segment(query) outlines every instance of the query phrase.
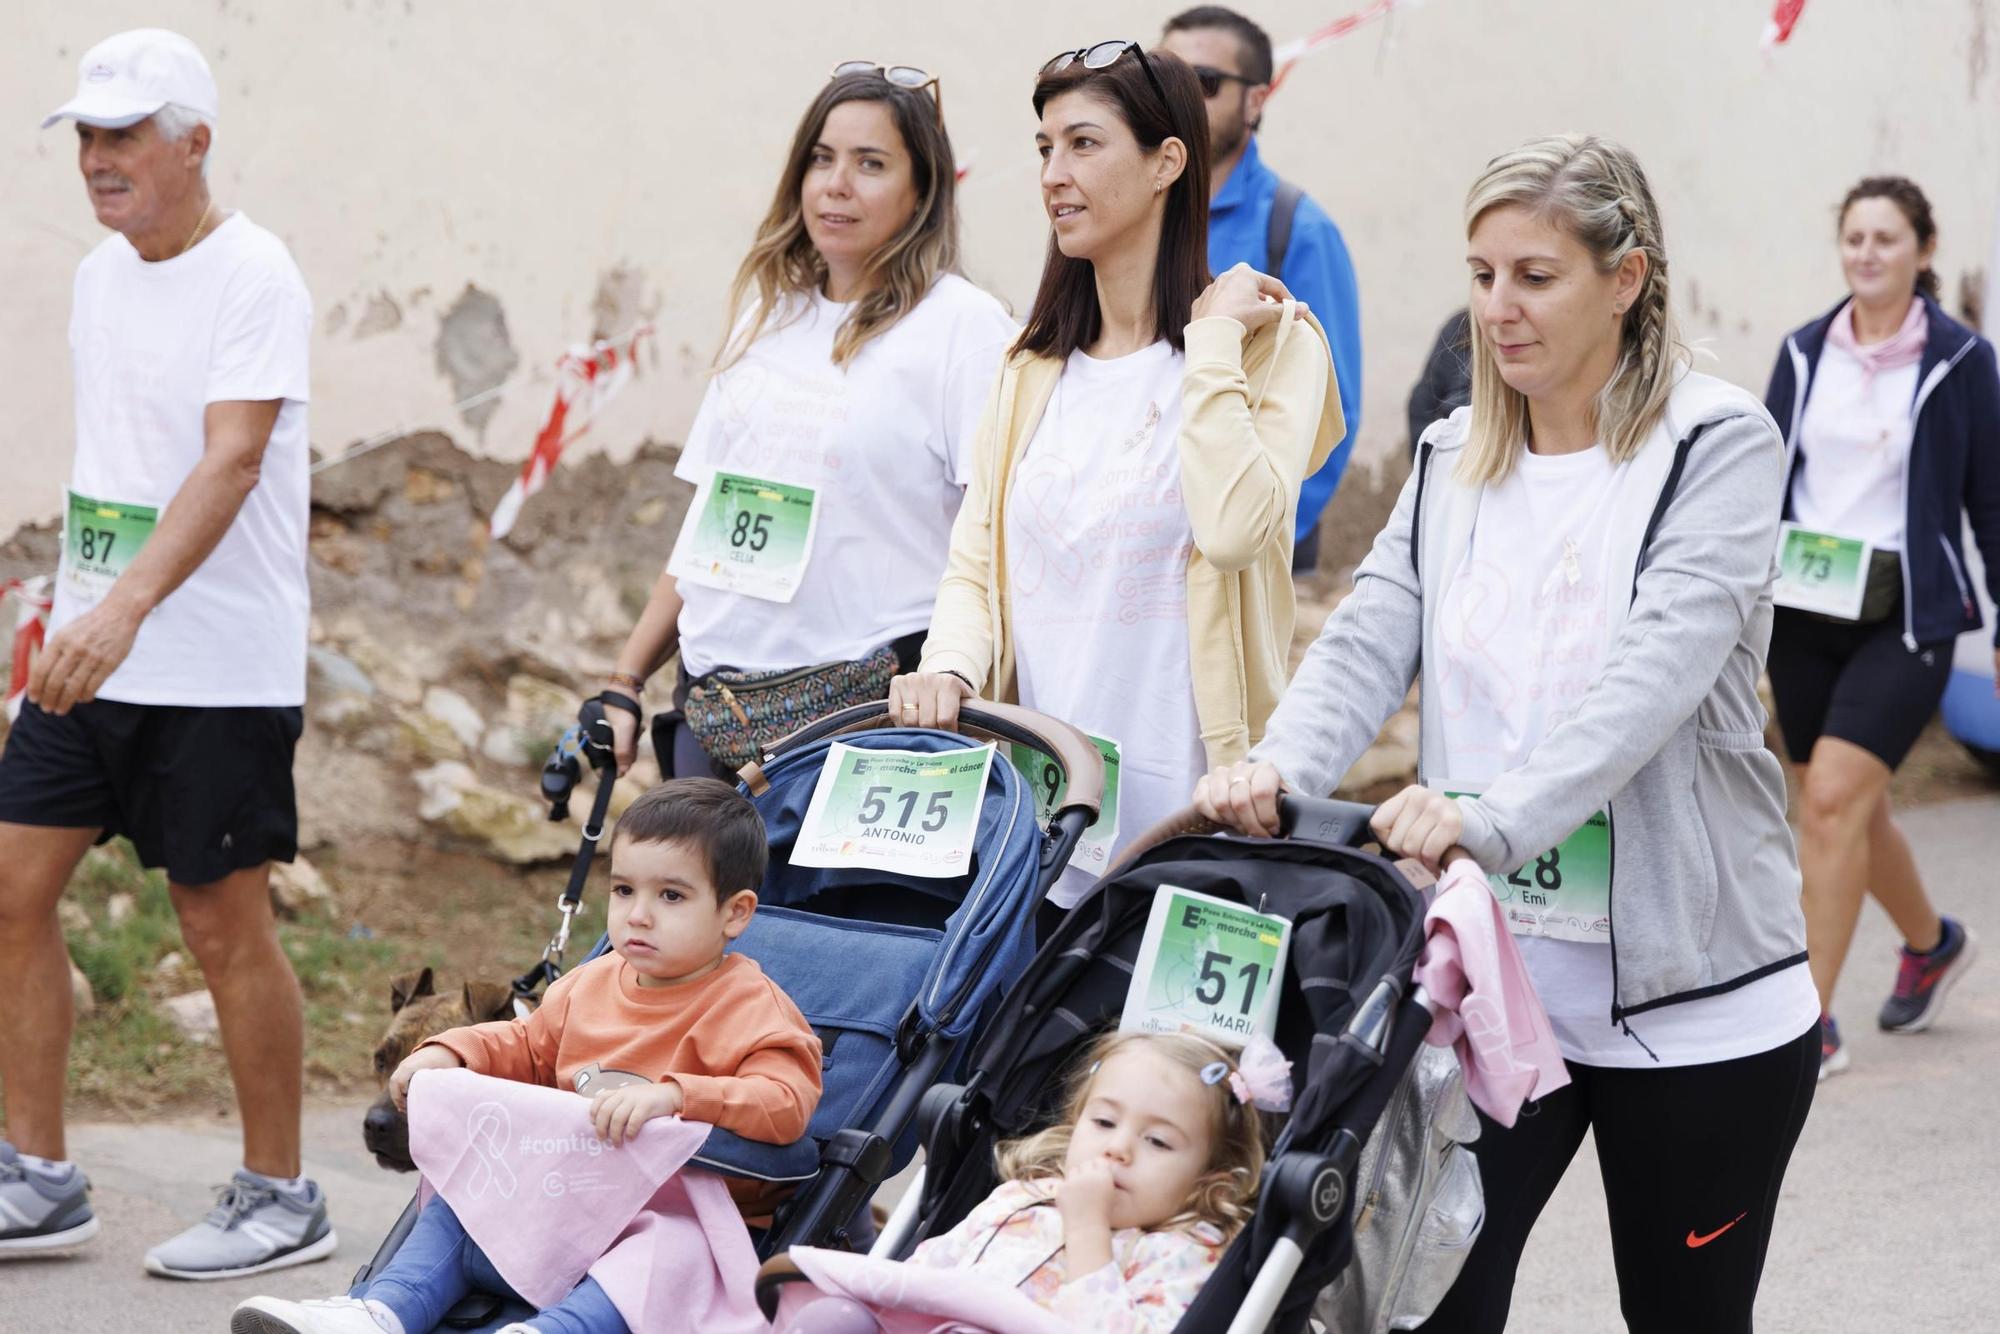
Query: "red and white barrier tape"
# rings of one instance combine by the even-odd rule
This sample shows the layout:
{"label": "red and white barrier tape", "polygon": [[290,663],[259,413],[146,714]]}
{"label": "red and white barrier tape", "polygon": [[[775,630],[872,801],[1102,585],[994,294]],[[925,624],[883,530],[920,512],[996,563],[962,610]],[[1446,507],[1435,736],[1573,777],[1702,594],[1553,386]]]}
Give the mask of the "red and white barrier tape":
{"label": "red and white barrier tape", "polygon": [[[643,325],[616,339],[571,348],[557,363],[557,397],[520,475],[495,507],[489,528],[493,539],[506,537],[526,500],[542,488],[565,448],[587,430],[592,419],[632,378],[639,344],[654,331],[652,324]],[[578,420],[570,421],[573,409]]]}
{"label": "red and white barrier tape", "polygon": [[1411,0],[1376,0],[1364,8],[1337,19],[1304,36],[1279,45],[1273,53],[1275,69],[1271,83],[1273,93],[1281,86],[1293,66],[1304,56],[1329,44],[1371,22],[1384,17]]}
{"label": "red and white barrier tape", "polygon": [[1776,0],[1772,12],[1764,27],[1761,42],[1762,49],[1767,53],[1789,40],[1797,24],[1805,4],[1805,0]]}
{"label": "red and white barrier tape", "polygon": [[11,579],[0,583],[0,603],[10,598],[20,602],[12,644],[11,666],[5,701],[6,714],[10,722],[19,715],[33,658],[43,644],[49,615],[52,609],[51,576],[36,576],[28,579]]}

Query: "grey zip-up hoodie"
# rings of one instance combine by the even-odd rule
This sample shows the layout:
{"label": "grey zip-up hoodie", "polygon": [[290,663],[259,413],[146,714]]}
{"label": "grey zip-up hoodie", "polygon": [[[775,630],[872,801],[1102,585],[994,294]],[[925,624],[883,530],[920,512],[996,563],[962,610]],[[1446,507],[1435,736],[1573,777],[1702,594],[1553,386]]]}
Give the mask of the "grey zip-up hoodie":
{"label": "grey zip-up hoodie", "polygon": [[[1610,911],[1615,991],[1609,1019],[1730,990],[1805,959],[1799,878],[1780,763],[1764,744],[1765,713],[1756,692],[1770,636],[1775,553],[1785,460],[1782,437],[1759,401],[1734,385],[1690,371],[1677,383],[1664,418],[1630,464],[1657,481],[1654,511],[1628,526],[1629,565],[1613,571],[1613,589],[1629,587],[1630,601],[1611,596],[1613,638],[1601,673],[1576,711],[1552,728],[1520,766],[1494,779],[1479,798],[1460,798],[1464,846],[1489,873],[1509,873],[1559,843],[1600,808],[1610,811],[1613,875]],[[1438,598],[1425,598],[1463,558],[1480,494],[1454,479],[1470,410],[1463,408],[1426,431],[1419,464],[1344,600],[1309,651],[1251,758],[1273,762],[1293,789],[1314,794],[1329,792],[1404,699],[1430,644]],[[1442,732],[1427,691],[1420,711],[1423,779],[1443,782]]]}

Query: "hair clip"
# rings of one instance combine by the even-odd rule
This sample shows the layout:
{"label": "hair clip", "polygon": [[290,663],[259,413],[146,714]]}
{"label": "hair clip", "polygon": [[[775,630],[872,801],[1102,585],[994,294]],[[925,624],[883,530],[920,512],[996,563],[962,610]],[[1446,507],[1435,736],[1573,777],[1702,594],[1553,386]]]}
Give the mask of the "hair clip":
{"label": "hair clip", "polygon": [[1199,1071],[1199,1077],[1204,1085],[1212,1086],[1229,1078],[1232,1072],[1228,1062],[1219,1060],[1206,1065]]}
{"label": "hair clip", "polygon": [[1254,1035],[1246,1044],[1238,1058],[1235,1069],[1228,1071],[1227,1076],[1232,1091],[1241,1103],[1254,1105],[1265,1111],[1283,1112],[1289,1109],[1292,1091],[1290,1075],[1292,1064],[1269,1039]]}

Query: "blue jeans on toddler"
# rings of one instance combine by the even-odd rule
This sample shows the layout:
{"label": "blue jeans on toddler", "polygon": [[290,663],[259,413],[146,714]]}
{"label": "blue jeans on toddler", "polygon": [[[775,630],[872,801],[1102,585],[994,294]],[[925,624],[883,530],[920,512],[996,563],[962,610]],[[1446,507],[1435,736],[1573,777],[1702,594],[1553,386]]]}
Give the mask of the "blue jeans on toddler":
{"label": "blue jeans on toddler", "polygon": [[[495,1269],[442,1198],[431,1199],[396,1255],[360,1296],[387,1305],[401,1321],[407,1334],[430,1334],[461,1299],[478,1292],[513,1301],[523,1301]],[[624,1319],[597,1281],[587,1275],[561,1302],[523,1322],[544,1334],[630,1334]]]}

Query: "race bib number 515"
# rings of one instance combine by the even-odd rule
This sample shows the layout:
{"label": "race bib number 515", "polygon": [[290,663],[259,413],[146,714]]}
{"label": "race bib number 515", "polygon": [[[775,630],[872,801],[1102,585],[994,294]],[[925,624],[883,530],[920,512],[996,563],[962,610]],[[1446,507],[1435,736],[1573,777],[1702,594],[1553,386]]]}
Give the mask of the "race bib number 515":
{"label": "race bib number 515", "polygon": [[829,749],[789,860],[795,866],[856,867],[938,878],[962,875],[968,870],[994,747],[989,745],[935,753],[862,748],[835,742]]}

